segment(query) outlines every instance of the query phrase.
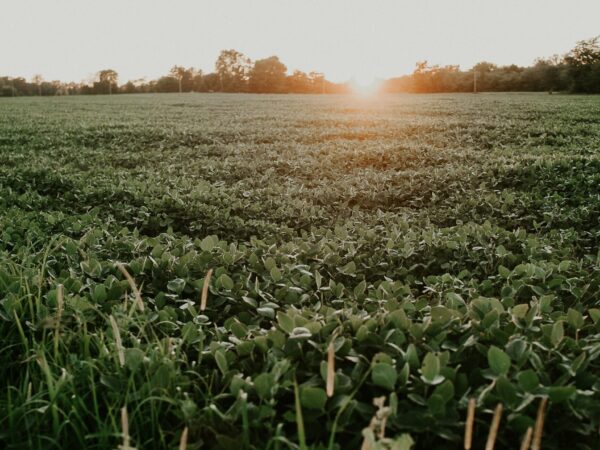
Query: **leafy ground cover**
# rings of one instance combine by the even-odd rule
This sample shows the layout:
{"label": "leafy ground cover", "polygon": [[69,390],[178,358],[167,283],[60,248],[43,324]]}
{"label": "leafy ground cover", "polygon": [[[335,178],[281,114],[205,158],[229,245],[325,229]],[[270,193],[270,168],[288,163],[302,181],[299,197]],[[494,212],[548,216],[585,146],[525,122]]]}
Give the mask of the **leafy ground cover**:
{"label": "leafy ground cover", "polygon": [[[17,98],[0,101],[0,442],[6,448],[111,448],[128,443],[139,448],[177,448],[183,439],[189,448],[360,448],[365,438],[375,448],[461,449],[469,399],[476,399],[473,448],[483,448],[497,403],[504,406],[495,448],[515,448],[535,421],[541,399],[547,399],[543,449],[599,448],[600,404],[600,98],[519,94],[388,96],[377,99],[328,96],[188,95],[61,98]],[[129,439],[124,435],[121,408],[127,408]]]}

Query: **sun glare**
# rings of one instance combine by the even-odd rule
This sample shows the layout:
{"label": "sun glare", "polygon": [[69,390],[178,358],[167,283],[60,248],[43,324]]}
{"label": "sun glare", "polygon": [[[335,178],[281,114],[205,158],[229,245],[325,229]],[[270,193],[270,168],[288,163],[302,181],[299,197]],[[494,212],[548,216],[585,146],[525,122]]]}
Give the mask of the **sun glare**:
{"label": "sun glare", "polygon": [[377,93],[381,85],[381,81],[373,76],[356,76],[351,80],[350,84],[354,93],[365,96],[373,95]]}

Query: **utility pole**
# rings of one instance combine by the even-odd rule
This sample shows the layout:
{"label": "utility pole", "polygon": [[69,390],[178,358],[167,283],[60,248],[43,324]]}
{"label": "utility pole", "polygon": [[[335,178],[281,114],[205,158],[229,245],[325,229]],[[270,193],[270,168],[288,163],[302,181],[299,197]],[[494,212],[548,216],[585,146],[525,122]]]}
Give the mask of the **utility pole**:
{"label": "utility pole", "polygon": [[473,93],[477,93],[477,72],[474,68],[473,75]]}

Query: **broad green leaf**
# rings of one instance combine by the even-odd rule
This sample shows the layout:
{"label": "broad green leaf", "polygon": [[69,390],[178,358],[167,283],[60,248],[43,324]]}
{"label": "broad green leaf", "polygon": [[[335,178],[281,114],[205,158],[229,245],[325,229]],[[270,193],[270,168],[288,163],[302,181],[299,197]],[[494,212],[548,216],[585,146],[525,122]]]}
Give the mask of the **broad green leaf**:
{"label": "broad green leaf", "polygon": [[212,237],[210,236],[206,236],[201,242],[200,244],[200,248],[204,251],[209,252],[211,252],[214,247],[214,243]]}
{"label": "broad green leaf", "polygon": [[488,363],[493,373],[498,376],[507,374],[511,366],[511,361],[509,356],[501,349],[495,346],[491,346],[488,351],[487,355]]}
{"label": "broad green leaf", "polygon": [[294,328],[294,322],[292,318],[288,315],[287,314],[282,312],[278,312],[277,315],[277,320],[280,327],[288,334],[292,332]]}
{"label": "broad green leaf", "polygon": [[517,390],[509,380],[504,376],[500,376],[496,381],[496,390],[499,396],[506,404],[510,405],[514,404],[518,400],[517,395]]}
{"label": "broad green leaf", "polygon": [[282,277],[282,275],[280,271],[277,267],[273,267],[270,271],[271,279],[272,277],[273,281],[277,282],[281,281]]}
{"label": "broad green leaf", "polygon": [[265,399],[271,397],[271,391],[273,387],[275,379],[271,373],[262,373],[255,377],[253,382],[258,395],[261,399]]}
{"label": "broad green leaf", "polygon": [[550,401],[554,403],[560,403],[565,401],[572,397],[576,392],[575,386],[556,386],[548,388],[548,393]]}
{"label": "broad green leaf", "polygon": [[234,283],[232,279],[226,274],[222,274],[218,279],[219,284],[225,289],[228,290],[232,290],[234,286]]}
{"label": "broad green leaf", "polygon": [[376,385],[392,391],[394,390],[395,385],[397,378],[397,373],[395,368],[389,364],[385,363],[375,363],[372,369],[371,376],[372,382]]}
{"label": "broad green leaf", "polygon": [[577,330],[582,328],[584,324],[584,319],[581,313],[575,309],[569,308],[569,309],[567,313],[567,321],[571,327]]}
{"label": "broad green leaf", "polygon": [[440,362],[438,356],[430,352],[424,357],[423,362],[421,368],[421,375],[422,380],[428,384],[434,385],[440,383],[444,380],[444,376],[440,376]]}
{"label": "broad green leaf", "polygon": [[302,406],[310,409],[321,410],[323,409],[327,401],[327,397],[326,392],[322,388],[314,387],[306,387],[302,388],[301,387],[300,396]]}
{"label": "broad green leaf", "polygon": [[564,337],[564,332],[563,321],[558,321],[554,323],[552,327],[550,339],[553,346],[557,347],[563,339]]}
{"label": "broad green leaf", "polygon": [[520,372],[517,376],[518,383],[521,388],[526,392],[531,392],[539,386],[539,379],[536,373],[532,369],[527,369],[527,370]]}
{"label": "broad green leaf", "polygon": [[223,351],[219,350],[217,351],[216,351],[214,356],[218,367],[222,374],[225,375],[228,371],[228,362],[226,357]]}

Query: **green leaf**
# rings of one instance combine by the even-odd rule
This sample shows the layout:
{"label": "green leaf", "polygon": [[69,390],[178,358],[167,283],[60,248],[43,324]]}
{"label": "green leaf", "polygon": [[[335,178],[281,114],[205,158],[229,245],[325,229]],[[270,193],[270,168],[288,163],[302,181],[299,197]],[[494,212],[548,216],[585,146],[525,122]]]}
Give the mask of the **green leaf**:
{"label": "green leaf", "polygon": [[439,322],[440,323],[445,324],[451,321],[453,317],[452,311],[447,308],[443,306],[435,306],[431,308],[431,319],[433,323]]}
{"label": "green leaf", "polygon": [[125,363],[128,368],[134,373],[142,363],[145,355],[141,349],[137,348],[129,348],[125,350]]}
{"label": "green leaf", "polygon": [[590,309],[589,308],[588,312],[594,324],[596,324],[600,322],[600,309],[594,308]]}
{"label": "green leaf", "polygon": [[353,291],[355,299],[357,297],[358,297],[362,296],[366,290],[366,285],[367,287],[366,281],[362,280],[364,281],[362,281],[356,285]]}
{"label": "green leaf", "polygon": [[444,376],[440,376],[440,362],[438,356],[433,353],[429,352],[424,358],[421,368],[421,377],[424,382],[431,385],[435,385],[440,383],[444,380]]}
{"label": "green leaf", "polygon": [[94,301],[98,303],[102,303],[106,301],[108,297],[107,291],[104,285],[99,284],[94,287],[93,296],[92,296]]}
{"label": "green leaf", "polygon": [[455,392],[453,383],[449,380],[446,380],[435,388],[432,395],[439,395],[443,400],[445,404],[451,401],[454,396]]}
{"label": "green leaf", "polygon": [[202,241],[201,240],[200,247],[203,251],[210,252],[211,252],[215,245],[211,236],[206,236]]}
{"label": "green leaf", "polygon": [[323,410],[325,405],[327,401],[327,396],[325,390],[317,387],[306,387],[301,389],[300,394],[300,398],[302,406],[311,409],[319,410]]}
{"label": "green leaf", "polygon": [[527,304],[521,304],[514,306],[512,309],[512,313],[514,317],[521,319],[525,318],[526,315],[529,309],[529,305]]}
{"label": "green leaf", "polygon": [[260,307],[256,310],[259,315],[272,319],[276,318],[275,317],[275,312],[273,308],[269,307]]}
{"label": "green leaf", "polygon": [[564,330],[563,321],[556,321],[552,327],[550,339],[553,346],[557,347],[563,339],[564,337]]}
{"label": "green leaf", "polygon": [[228,371],[228,362],[226,357],[223,351],[219,350],[215,352],[214,357],[217,365],[222,374],[225,375]]}
{"label": "green leaf", "polygon": [[355,274],[356,270],[356,265],[353,260],[346,264],[346,265],[339,269],[340,272],[347,275],[351,275]]}
{"label": "green leaf", "polygon": [[510,405],[514,404],[518,400],[516,388],[513,385],[505,376],[500,376],[496,381],[496,390],[499,396],[506,404]]}
{"label": "green leaf", "polygon": [[397,373],[394,367],[389,364],[385,363],[375,363],[373,367],[371,375],[372,382],[376,385],[392,391],[394,390],[395,385],[397,378]]}
{"label": "green leaf", "polygon": [[258,395],[261,399],[265,399],[271,397],[271,390],[275,381],[271,373],[263,373],[259,375],[254,379],[254,386],[256,390]]}
{"label": "green leaf", "polygon": [[560,403],[566,401],[576,393],[576,388],[573,386],[555,386],[548,389],[548,394],[551,402],[556,403]]}
{"label": "green leaf", "polygon": [[511,366],[511,361],[509,356],[501,349],[495,346],[491,346],[488,351],[487,356],[489,365],[493,373],[498,376],[507,374]]}
{"label": "green leaf", "polygon": [[278,312],[277,315],[277,319],[278,323],[282,330],[289,334],[293,331],[294,327],[294,322],[292,318],[288,315],[282,312]]}
{"label": "green leaf", "polygon": [[290,339],[294,339],[301,340],[309,339],[312,335],[311,331],[308,329],[304,327],[295,327],[290,334]]}
{"label": "green leaf", "polygon": [[427,400],[427,404],[430,411],[433,415],[440,415],[444,413],[445,407],[445,402],[443,398],[439,395],[434,393]]}
{"label": "green leaf", "polygon": [[577,330],[581,329],[583,327],[584,323],[584,319],[581,313],[575,309],[569,308],[569,309],[567,313],[567,321],[571,327],[572,327]]}
{"label": "green leaf", "polygon": [[272,277],[273,281],[277,282],[281,281],[282,277],[282,275],[280,271],[277,267],[273,267],[270,271],[271,279]]}
{"label": "green leaf", "polygon": [[570,266],[570,262],[569,260],[565,260],[558,264],[558,270],[559,272],[563,272],[568,270]]}
{"label": "green leaf", "polygon": [[228,290],[232,290],[234,286],[234,282],[233,281],[227,274],[223,274],[218,278],[218,282],[224,289]]}
{"label": "green leaf", "polygon": [[394,325],[394,326],[403,330],[407,330],[411,327],[411,322],[406,313],[402,308],[400,308],[388,314],[389,319]]}
{"label": "green leaf", "polygon": [[404,386],[407,384],[409,377],[410,371],[410,367],[408,362],[406,362],[403,367],[399,374],[398,378],[398,382],[400,386]]}
{"label": "green leaf", "polygon": [[172,292],[179,294],[182,292],[186,284],[185,280],[181,278],[177,278],[173,280],[172,280],[167,283],[167,289]]}
{"label": "green leaf", "polygon": [[539,378],[536,373],[536,372],[530,369],[520,372],[517,376],[517,380],[521,388],[526,392],[530,393],[539,386]]}

